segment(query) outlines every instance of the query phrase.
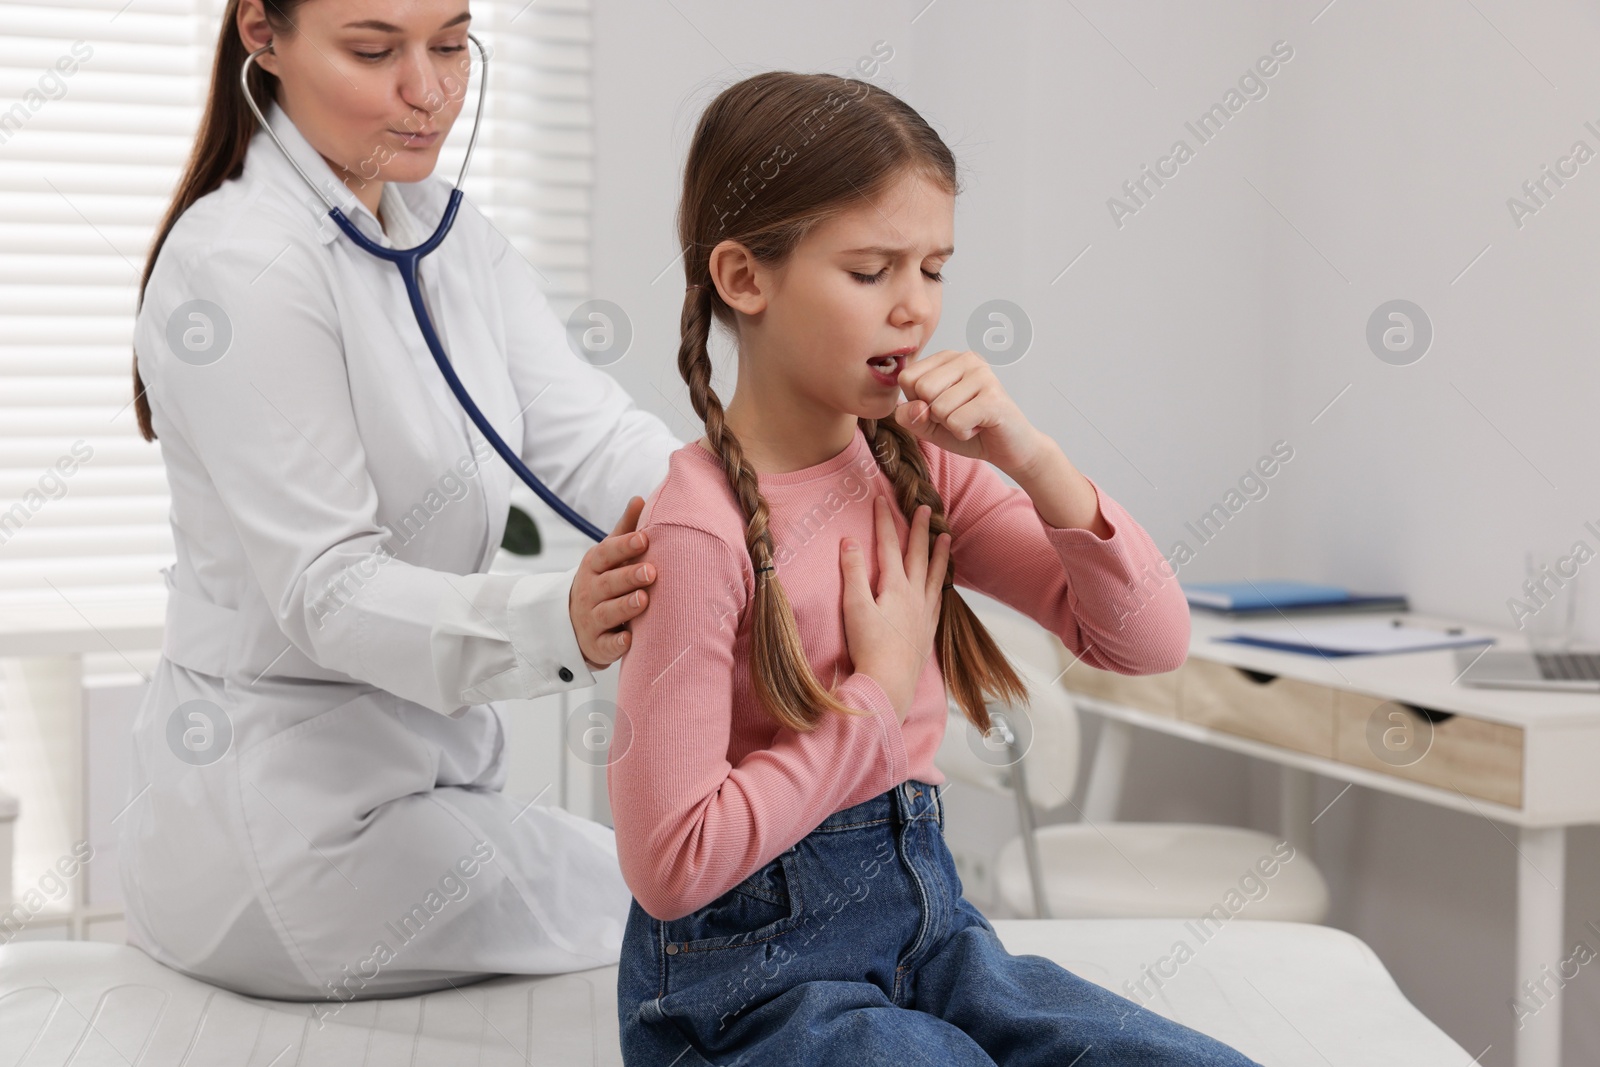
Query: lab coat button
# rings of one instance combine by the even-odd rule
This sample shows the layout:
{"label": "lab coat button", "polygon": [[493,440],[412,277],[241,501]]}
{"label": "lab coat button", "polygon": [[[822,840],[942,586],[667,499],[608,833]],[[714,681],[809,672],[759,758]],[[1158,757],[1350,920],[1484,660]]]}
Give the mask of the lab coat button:
{"label": "lab coat button", "polygon": [[574,676],[572,671],[565,667],[561,666],[558,673],[561,680],[565,682],[570,682]]}

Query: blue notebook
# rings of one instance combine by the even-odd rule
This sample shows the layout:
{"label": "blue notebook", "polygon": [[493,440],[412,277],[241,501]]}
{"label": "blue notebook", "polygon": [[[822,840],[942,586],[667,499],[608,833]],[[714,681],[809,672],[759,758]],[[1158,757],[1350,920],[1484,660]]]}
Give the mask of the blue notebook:
{"label": "blue notebook", "polygon": [[1298,609],[1367,607],[1404,611],[1407,606],[1404,596],[1396,594],[1382,595],[1355,594],[1342,587],[1291,580],[1259,580],[1253,581],[1183,584],[1184,595],[1192,606],[1233,613],[1264,612]]}

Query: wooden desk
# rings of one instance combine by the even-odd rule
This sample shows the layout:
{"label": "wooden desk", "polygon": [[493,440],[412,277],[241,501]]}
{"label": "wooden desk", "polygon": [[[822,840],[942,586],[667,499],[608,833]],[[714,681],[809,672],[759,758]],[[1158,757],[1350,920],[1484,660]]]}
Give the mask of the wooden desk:
{"label": "wooden desk", "polygon": [[[1512,996],[1522,998],[1521,982],[1566,958],[1563,936],[1566,826],[1600,823],[1600,693],[1567,693],[1469,688],[1455,684],[1457,671],[1452,651],[1328,658],[1212,641],[1241,623],[1197,610],[1193,613],[1190,655],[1183,667],[1167,674],[1133,677],[1095,670],[1062,651],[1062,685],[1072,692],[1078,709],[1102,716],[1104,724],[1088,780],[1083,816],[1096,822],[1115,818],[1133,728],[1144,728],[1272,761],[1283,769],[1283,834],[1297,847],[1310,847],[1313,776],[1322,775],[1487,818],[1512,827],[1518,853],[1517,964]],[[1561,1008],[1559,992],[1516,1032],[1517,1067],[1559,1067]],[[1291,634],[1296,623],[1335,619],[1400,620],[1409,625],[1456,626],[1498,638],[1497,649],[1526,649],[1526,639],[1514,633],[1406,612],[1402,614],[1281,616],[1272,624]]]}

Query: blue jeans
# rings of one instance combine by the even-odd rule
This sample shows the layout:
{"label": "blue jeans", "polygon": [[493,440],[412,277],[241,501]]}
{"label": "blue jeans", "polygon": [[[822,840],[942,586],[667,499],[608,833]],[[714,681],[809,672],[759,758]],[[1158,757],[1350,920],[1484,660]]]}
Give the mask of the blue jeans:
{"label": "blue jeans", "polygon": [[626,1067],[698,1067],[702,1065],[973,1065],[1017,1067],[1261,1067],[1232,1048],[1140,1006],[1037,955],[1012,955],[1005,950],[988,921],[966,899],[943,833],[942,788],[913,780],[832,815],[801,841],[708,905],[680,919],[655,920],[633,900],[620,953],[618,994],[621,1047]]}

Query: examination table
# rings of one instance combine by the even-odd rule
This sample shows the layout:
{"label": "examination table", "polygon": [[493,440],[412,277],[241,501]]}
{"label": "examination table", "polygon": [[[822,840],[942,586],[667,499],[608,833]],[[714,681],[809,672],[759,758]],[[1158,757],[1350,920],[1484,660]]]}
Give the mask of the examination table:
{"label": "examination table", "polygon": [[[322,1026],[311,1004],[247,998],[179,975],[130,946],[91,942],[34,941],[0,946],[0,1067],[359,1067],[485,1065],[619,1065],[614,966],[554,976],[500,977],[426,995],[322,1005]],[[1040,954],[1157,1012],[1224,1040],[1269,1067],[1468,1067],[1472,1057],[1411,1005],[1369,947],[1350,934],[1318,925],[1236,920],[1210,931],[1184,920],[995,920],[993,926],[1010,952]],[[704,1062],[690,1054],[678,1066]]]}

